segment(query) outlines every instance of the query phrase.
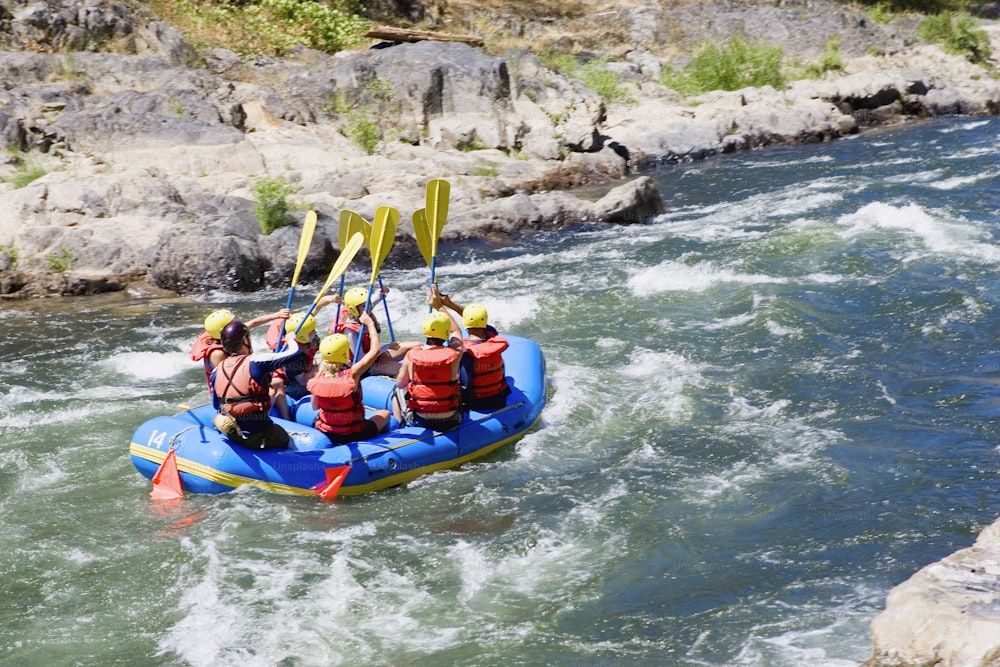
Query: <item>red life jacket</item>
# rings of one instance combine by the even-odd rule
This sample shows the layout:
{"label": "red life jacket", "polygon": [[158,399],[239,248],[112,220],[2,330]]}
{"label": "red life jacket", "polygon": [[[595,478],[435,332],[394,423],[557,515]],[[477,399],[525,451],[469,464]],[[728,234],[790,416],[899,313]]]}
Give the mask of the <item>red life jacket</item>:
{"label": "red life jacket", "polygon": [[[341,333],[346,335],[345,329],[356,333],[361,331],[361,323],[355,319],[348,321],[348,312],[346,307],[342,307],[339,318],[336,323],[331,323],[330,334]],[[370,349],[371,343],[369,333],[366,326],[362,339],[362,355]],[[372,315],[376,331],[381,332],[380,326],[377,319]],[[353,358],[353,348],[351,354]]]}
{"label": "red life jacket", "polygon": [[212,338],[208,332],[202,332],[193,344],[190,352],[192,361],[203,361],[206,377],[206,381],[211,385],[211,373],[213,369],[210,360],[211,355],[214,351],[223,349],[221,342],[216,339]]}
{"label": "red life jacket", "polygon": [[451,379],[451,365],[458,357],[458,352],[450,347],[422,345],[409,351],[407,357],[411,363],[411,379],[408,385],[408,408],[422,415],[429,415],[447,413],[458,409],[460,402],[460,387],[457,379]]}
{"label": "red life jacket", "polygon": [[267,347],[273,351],[277,349],[278,342],[283,338],[282,334],[287,320],[279,318],[278,319],[272,320],[265,334],[265,340]]}
{"label": "red life jacket", "polygon": [[327,375],[317,376],[309,380],[307,386],[308,390],[313,396],[318,413],[314,427],[324,432],[342,435],[362,432],[366,421],[362,398],[362,392],[359,385],[355,382],[351,369],[347,369],[332,377]]}
{"label": "red life jacket", "polygon": [[473,359],[473,370],[468,389],[473,399],[484,399],[493,397],[508,391],[508,387],[505,377],[505,370],[502,353],[508,347],[508,343],[503,337],[494,336],[486,340],[474,340],[468,339],[464,340],[465,350]]}
{"label": "red life jacket", "polygon": [[[312,368],[318,347],[310,344],[300,344],[300,348],[304,356],[276,370],[273,377],[280,377],[287,384],[294,383],[294,378]],[[277,350],[279,340],[285,340],[292,335],[293,331],[285,331],[282,337],[282,332],[287,320],[277,319],[272,321],[267,330],[265,340],[267,345],[272,351]]]}
{"label": "red life jacket", "polygon": [[220,404],[220,412],[237,417],[245,416],[257,412],[267,413],[271,404],[268,387],[260,384],[250,376],[249,355],[229,356],[216,368],[214,390]]}

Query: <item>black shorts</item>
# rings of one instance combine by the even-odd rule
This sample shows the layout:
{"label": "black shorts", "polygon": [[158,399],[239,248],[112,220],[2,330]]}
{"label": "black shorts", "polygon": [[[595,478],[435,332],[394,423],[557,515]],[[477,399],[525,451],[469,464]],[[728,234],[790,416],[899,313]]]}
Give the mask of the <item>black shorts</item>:
{"label": "black shorts", "polygon": [[255,433],[244,433],[242,440],[238,438],[233,438],[234,441],[250,449],[272,449],[287,448],[289,443],[290,437],[288,433],[280,426],[269,420],[268,424],[262,431]]}
{"label": "black shorts", "polygon": [[337,434],[324,432],[332,444],[337,445],[370,439],[378,435],[379,430],[374,421],[367,418],[361,431],[357,433],[347,434]]}
{"label": "black shorts", "polygon": [[454,415],[441,419],[428,419],[415,414],[413,415],[414,425],[421,426],[428,429],[441,432],[445,431],[449,431],[457,427],[462,422],[462,414],[459,410]]}

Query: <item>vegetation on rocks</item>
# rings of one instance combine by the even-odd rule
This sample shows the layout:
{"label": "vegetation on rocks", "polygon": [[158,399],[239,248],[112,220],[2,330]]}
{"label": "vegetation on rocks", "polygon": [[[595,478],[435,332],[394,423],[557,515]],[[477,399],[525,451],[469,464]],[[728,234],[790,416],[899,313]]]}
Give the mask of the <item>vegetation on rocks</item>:
{"label": "vegetation on rocks", "polygon": [[768,85],[780,90],[785,84],[785,77],[782,71],[783,49],[761,42],[752,43],[733,35],[727,45],[721,47],[707,42],[691,62],[680,73],[666,67],[661,75],[661,82],[685,95],[695,95],[712,90],[736,90],[746,87],[760,87]]}
{"label": "vegetation on rocks", "polygon": [[967,12],[944,11],[927,17],[920,24],[918,34],[923,39],[940,44],[949,53],[964,56],[974,63],[986,63],[991,57],[990,43],[987,35],[978,25],[978,21]]}
{"label": "vegetation on rocks", "polygon": [[356,45],[363,40],[362,33],[371,26],[371,22],[359,15],[361,7],[356,0],[338,0],[323,2],[308,0],[152,0],[148,3],[164,19],[180,28],[195,45],[201,47],[220,46],[241,54],[259,54],[284,55],[299,45],[330,52],[334,52]]}
{"label": "vegetation on rocks", "polygon": [[15,189],[24,187],[46,174],[46,170],[42,167],[31,163],[27,161],[21,161],[16,172],[11,178],[11,183]]}
{"label": "vegetation on rocks", "polygon": [[251,188],[251,192],[254,201],[253,212],[259,222],[264,235],[269,235],[277,229],[293,222],[290,212],[292,208],[287,198],[299,191],[299,187],[289,182],[284,177],[277,177],[256,179]]}

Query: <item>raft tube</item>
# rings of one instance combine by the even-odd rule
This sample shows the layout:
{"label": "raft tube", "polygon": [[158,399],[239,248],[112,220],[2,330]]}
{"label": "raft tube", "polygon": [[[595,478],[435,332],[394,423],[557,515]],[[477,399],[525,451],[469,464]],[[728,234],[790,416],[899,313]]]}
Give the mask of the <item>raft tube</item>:
{"label": "raft tube", "polygon": [[[522,437],[537,422],[546,400],[545,360],[538,345],[529,339],[504,334],[510,345],[503,354],[510,394],[504,407],[491,412],[468,411],[459,427],[445,433],[414,426],[400,427],[393,419],[389,431],[372,439],[333,446],[324,434],[311,426],[315,416],[308,396],[293,405],[295,421],[273,420],[288,431],[292,441],[288,450],[252,450],[231,442],[211,425],[215,411],[210,404],[168,416],[155,417],[142,424],[133,435],[130,447],[131,460],[141,474],[151,479],[171,448],[175,449],[177,465],[184,490],[197,493],[225,493],[245,484],[283,493],[314,495],[328,483],[327,471],[349,465],[350,469],[340,488],[339,495],[355,495],[399,485],[433,471],[455,467],[489,453]],[[375,409],[389,408],[395,383],[391,378],[373,376],[362,379],[366,407],[369,414]]]}

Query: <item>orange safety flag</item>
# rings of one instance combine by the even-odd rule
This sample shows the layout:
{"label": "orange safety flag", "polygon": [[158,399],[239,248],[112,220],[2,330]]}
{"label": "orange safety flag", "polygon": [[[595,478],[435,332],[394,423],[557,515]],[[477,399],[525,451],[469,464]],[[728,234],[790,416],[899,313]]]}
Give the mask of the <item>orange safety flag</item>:
{"label": "orange safety flag", "polygon": [[322,500],[333,500],[336,496],[339,489],[350,470],[350,466],[342,466],[335,468],[327,468],[325,471],[327,479],[327,483],[316,492]]}
{"label": "orange safety flag", "polygon": [[171,500],[183,498],[183,493],[174,449],[171,449],[152,478],[153,490],[149,493],[152,500]]}

